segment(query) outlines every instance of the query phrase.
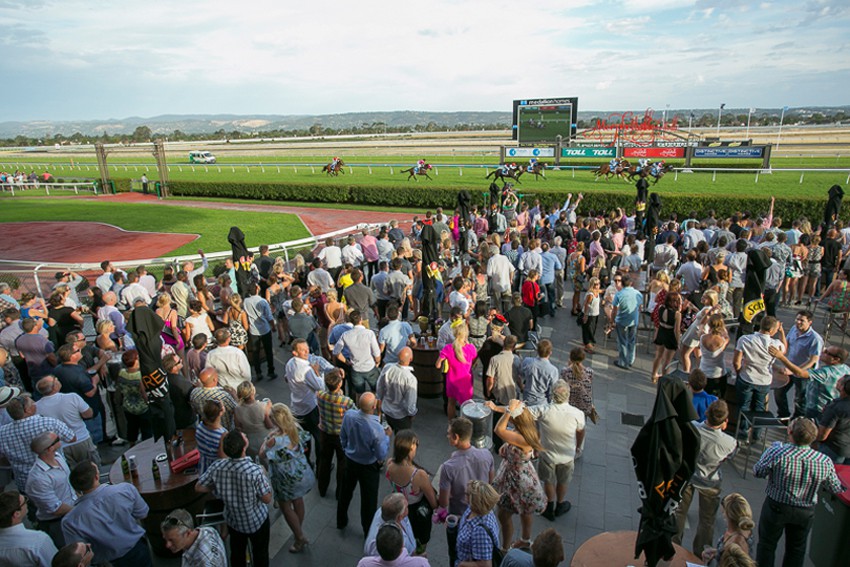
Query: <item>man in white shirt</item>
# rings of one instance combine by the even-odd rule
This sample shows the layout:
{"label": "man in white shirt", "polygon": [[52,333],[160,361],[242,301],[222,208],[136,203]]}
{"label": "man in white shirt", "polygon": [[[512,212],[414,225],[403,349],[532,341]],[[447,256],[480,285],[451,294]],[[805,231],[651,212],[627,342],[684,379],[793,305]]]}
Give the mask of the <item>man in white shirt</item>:
{"label": "man in white shirt", "polygon": [[540,245],[540,241],[537,239],[532,239],[529,244],[529,249],[520,257],[519,268],[523,274],[526,277],[531,270],[535,270],[539,273],[542,273],[542,259]]}
{"label": "man in white shirt", "polygon": [[540,432],[540,440],[545,450],[541,454],[538,470],[540,478],[547,496],[548,504],[543,516],[553,522],[557,516],[567,513],[572,504],[566,500],[567,489],[573,475],[575,459],[583,444],[585,433],[585,415],[581,410],[569,405],[570,387],[567,382],[560,380],[554,386],[552,392],[552,403],[528,407],[537,421]]}
{"label": "man in white shirt", "polygon": [[85,424],[84,420],[93,418],[93,409],[77,393],[61,393],[62,384],[55,376],[50,375],[39,380],[36,386],[42,397],[36,403],[36,412],[40,415],[54,418],[66,424],[76,434],[76,441],[62,444],[64,456],[70,468],[83,461],[90,461],[100,464],[101,460],[97,449]]}
{"label": "man in white shirt", "polygon": [[198,275],[204,274],[208,266],[208,261],[202,249],[197,251],[201,258],[202,266],[196,269],[194,262],[188,261],[183,264],[183,271],[185,271],[187,275],[187,281],[193,293],[197,293],[194,283],[194,279]]}
{"label": "man in white shirt", "polygon": [[702,279],[703,266],[698,263],[696,250],[689,250],[686,255],[684,263],[677,270],[676,275],[683,278],[683,282],[682,291],[684,295],[695,293],[699,290],[700,283]]}
{"label": "man in white shirt", "polygon": [[354,267],[359,267],[364,260],[364,256],[360,246],[356,243],[356,239],[352,236],[349,236],[347,240],[347,245],[342,249],[341,253],[343,262],[350,264]]}
{"label": "man in white shirt", "polygon": [[671,270],[676,264],[678,260],[678,253],[674,245],[676,241],[676,234],[670,234],[667,238],[666,242],[655,246],[654,250],[653,265],[656,270],[666,269]]}
{"label": "man in white shirt", "polygon": [[110,291],[114,281],[112,273],[114,269],[110,261],[106,260],[101,263],[101,268],[103,272],[95,281],[96,286],[100,288],[104,294]]}
{"label": "man in white shirt", "polygon": [[154,297],[156,294],[156,278],[147,272],[146,267],[147,266],[141,265],[135,270],[139,278],[139,283],[148,293],[150,297]]}
{"label": "man in white shirt", "polygon": [[140,299],[144,301],[145,305],[150,305],[152,301],[152,297],[145,288],[139,282],[139,276],[134,272],[130,272],[127,277],[127,285],[121,290],[121,300],[126,309],[132,309],[136,301]]}
{"label": "man in white shirt", "polygon": [[[381,351],[374,333],[361,324],[361,312],[354,310],[348,314],[348,319],[355,327],[343,335],[335,344],[333,353],[341,362],[350,364],[352,368],[351,379],[353,388],[358,396],[368,390],[374,393],[379,373],[377,367],[380,362]],[[341,354],[346,346],[350,354],[350,360],[345,360]]]}
{"label": "man in white shirt", "polygon": [[218,373],[220,386],[235,391],[243,381],[251,381],[251,369],[249,361],[245,353],[236,347],[230,346],[231,338],[230,331],[226,328],[220,328],[214,332],[215,341],[218,346],[207,354],[206,368],[214,368]]}
{"label": "man in white shirt", "polygon": [[[766,411],[766,398],[769,393],[773,378],[772,368],[776,359],[767,351],[771,346],[783,352],[787,351],[787,342],[782,324],[775,317],[766,316],[761,320],[759,332],[740,337],[737,342],[733,359],[733,366],[737,375],[736,388],[738,405],[741,411]],[[740,428],[741,433],[746,433],[746,423],[741,423]],[[779,339],[771,338],[778,332]]]}
{"label": "man in white shirt", "polygon": [[328,238],[325,242],[325,246],[319,253],[317,257],[323,262],[325,267],[335,278],[342,266],[342,251],[340,247],[336,246],[332,238]]}
{"label": "man in white shirt", "polygon": [[327,293],[330,289],[335,287],[333,278],[329,272],[322,268],[322,262],[320,258],[314,258],[311,265],[313,267],[307,277],[307,282],[309,286],[318,286],[322,291],[322,293]]}
{"label": "man in white shirt", "polygon": [[379,411],[385,415],[388,423],[395,433],[401,430],[412,428],[412,421],[417,412],[417,401],[418,381],[414,375],[411,365],[413,355],[412,350],[408,347],[403,347],[398,355],[398,362],[386,365],[380,375],[376,385],[376,396],[379,401]]}
{"label": "man in white shirt", "polygon": [[305,339],[296,339],[292,345],[292,357],[287,363],[285,369],[285,378],[289,386],[291,399],[290,408],[294,416],[311,435],[315,442],[314,460],[318,458],[320,433],[319,428],[319,413],[316,392],[325,388],[323,374],[335,368],[328,361],[320,357],[310,355],[310,349]]}
{"label": "man in white shirt", "polygon": [[513,265],[507,257],[501,254],[496,254],[489,259],[487,265],[487,274],[490,284],[490,291],[492,306],[504,313],[510,309],[511,295],[511,285],[513,280],[515,269]]}

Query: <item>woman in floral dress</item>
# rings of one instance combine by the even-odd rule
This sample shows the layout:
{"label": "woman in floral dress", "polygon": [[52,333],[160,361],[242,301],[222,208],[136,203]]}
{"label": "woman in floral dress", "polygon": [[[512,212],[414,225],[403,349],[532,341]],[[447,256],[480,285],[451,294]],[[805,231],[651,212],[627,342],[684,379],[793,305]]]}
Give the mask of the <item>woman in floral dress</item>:
{"label": "woman in floral dress", "polygon": [[583,365],[585,358],[585,353],[582,348],[576,347],[570,351],[569,365],[561,370],[560,377],[570,385],[570,397],[569,404],[583,412],[587,418],[596,423],[598,418],[594,407],[592,390],[593,374],[593,369]]}
{"label": "woman in floral dress", "polygon": [[[503,414],[496,427],[495,432],[505,443],[498,452],[503,459],[493,482],[493,487],[502,494],[498,504],[498,517],[501,527],[503,546],[512,540],[513,532],[513,515],[519,514],[521,522],[521,539],[513,543],[513,547],[530,548],[533,515],[544,513],[548,501],[532,460],[535,451],[542,450],[533,416],[521,401],[512,399],[507,407],[499,407],[491,402],[487,402],[488,407]],[[507,429],[510,422],[513,426],[513,430]]]}
{"label": "woman in floral dress", "polygon": [[275,403],[271,411],[271,417],[276,429],[266,440],[260,450],[269,466],[271,483],[275,500],[295,538],[295,543],[288,549],[292,553],[298,553],[304,550],[308,543],[302,529],[305,512],[303,498],[312,488],[315,483],[315,476],[308,463],[304,450],[310,439],[310,435],[302,429],[287,406],[281,403]]}

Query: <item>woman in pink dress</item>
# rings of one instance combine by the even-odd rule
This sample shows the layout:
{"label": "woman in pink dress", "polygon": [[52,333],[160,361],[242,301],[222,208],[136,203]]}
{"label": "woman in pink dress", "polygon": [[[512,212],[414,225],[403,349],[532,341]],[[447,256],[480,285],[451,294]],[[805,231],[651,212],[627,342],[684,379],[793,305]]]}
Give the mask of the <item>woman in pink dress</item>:
{"label": "woman in pink dress", "polygon": [[446,394],[448,398],[448,417],[450,421],[456,414],[456,404],[461,404],[473,397],[473,381],[471,369],[477,353],[476,347],[468,342],[468,328],[465,324],[461,324],[453,330],[455,338],[453,343],[446,345],[441,351],[436,364],[438,368],[443,368],[446,374]]}

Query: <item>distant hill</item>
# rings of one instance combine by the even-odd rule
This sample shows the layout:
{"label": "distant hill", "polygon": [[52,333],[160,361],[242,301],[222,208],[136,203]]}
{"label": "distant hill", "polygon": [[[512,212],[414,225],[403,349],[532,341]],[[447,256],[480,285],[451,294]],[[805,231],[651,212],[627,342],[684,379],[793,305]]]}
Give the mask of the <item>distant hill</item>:
{"label": "distant hill", "polygon": [[[436,112],[420,111],[379,111],[318,115],[164,115],[152,117],[129,117],[121,119],[66,121],[10,121],[0,123],[0,138],[6,139],[21,136],[36,138],[60,134],[67,137],[79,132],[87,136],[132,134],[138,127],[147,126],[153,134],[169,135],[177,130],[187,134],[211,133],[222,130],[228,132],[237,131],[245,133],[270,131],[307,129],[315,125],[336,130],[380,124],[392,128],[420,126],[447,127],[459,125],[498,125],[507,126],[511,124],[511,112],[480,111]],[[828,117],[839,113],[850,114],[850,106],[795,107],[786,111],[786,118],[807,119],[816,113]],[[667,109],[668,120],[677,115],[686,122],[691,112],[697,118],[706,114],[717,115],[718,108],[703,109]],[[585,111],[579,110],[579,121],[610,117],[628,111]],[[758,108],[752,117],[779,116],[782,108]],[[747,114],[749,109],[728,107],[723,110],[724,116]],[[646,109],[636,109],[629,112],[642,117]],[[659,120],[664,110],[654,109],[654,117]]]}

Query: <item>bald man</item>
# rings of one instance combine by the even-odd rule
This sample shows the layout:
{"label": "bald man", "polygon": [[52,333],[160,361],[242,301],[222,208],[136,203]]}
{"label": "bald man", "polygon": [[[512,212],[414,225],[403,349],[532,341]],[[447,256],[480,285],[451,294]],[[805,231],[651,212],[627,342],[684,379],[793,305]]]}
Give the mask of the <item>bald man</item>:
{"label": "bald man", "polygon": [[346,459],[346,473],[341,490],[337,512],[337,529],[344,529],[348,524],[348,510],[355,488],[359,482],[361,489],[361,524],[364,536],[368,533],[371,521],[377,509],[378,499],[379,474],[388,453],[391,430],[383,428],[376,413],[377,407],[377,398],[370,391],[360,396],[357,408],[349,410],[345,413],[340,432],[340,439]]}
{"label": "bald man", "polygon": [[234,397],[233,393],[219,386],[219,378],[218,373],[215,369],[210,367],[201,371],[199,375],[199,381],[202,387],[197,387],[192,390],[189,397],[190,404],[197,415],[201,416],[204,404],[208,400],[214,400],[223,404],[225,411],[222,417],[222,426],[232,431],[234,427],[233,413],[237,404]]}
{"label": "bald man", "polygon": [[389,425],[395,433],[401,430],[411,428],[413,419],[417,412],[417,380],[413,373],[411,365],[413,354],[412,349],[404,346],[398,353],[398,363],[386,364],[376,384],[376,395],[379,401],[379,411],[384,414]]}
{"label": "bald man", "polygon": [[110,320],[114,324],[115,330],[109,335],[114,341],[126,334],[124,317],[116,306],[118,298],[114,292],[110,291],[103,295],[104,305],[98,309],[97,316],[98,320]]}

